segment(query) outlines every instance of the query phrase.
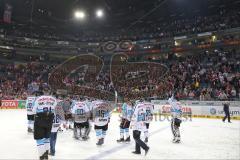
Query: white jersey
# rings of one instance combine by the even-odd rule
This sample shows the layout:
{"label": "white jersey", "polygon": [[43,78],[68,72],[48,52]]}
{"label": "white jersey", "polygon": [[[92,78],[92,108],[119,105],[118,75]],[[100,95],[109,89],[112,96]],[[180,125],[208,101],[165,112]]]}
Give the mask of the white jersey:
{"label": "white jersey", "polygon": [[123,103],[121,110],[121,118],[126,119],[129,121],[130,121],[133,113],[133,107],[126,103]]}
{"label": "white jersey", "polygon": [[111,111],[111,107],[109,103],[102,101],[93,101],[91,106],[93,115],[93,121],[96,126],[104,126],[108,124],[110,117]]}
{"label": "white jersey", "polygon": [[144,102],[144,103],[146,106],[146,110],[145,123],[150,123],[151,122],[153,118],[154,106],[152,103],[148,102]]}
{"label": "white jersey", "polygon": [[34,113],[33,114],[33,109],[34,103],[36,99],[36,97],[27,97],[26,103],[25,107],[27,111],[27,115],[33,115]]}
{"label": "white jersey", "polygon": [[62,117],[60,115],[56,114],[54,114],[54,119],[53,120],[51,132],[57,132],[60,126],[63,122]]}
{"label": "white jersey", "polygon": [[76,101],[73,106],[71,110],[72,116],[73,114],[74,122],[79,123],[87,122],[90,116],[90,111],[91,111],[87,105],[85,101]]}
{"label": "white jersey", "polygon": [[39,113],[48,112],[55,113],[55,108],[57,105],[57,99],[55,97],[51,96],[42,96],[38,97],[35,101],[33,109],[33,113],[35,114]]}
{"label": "white jersey", "polygon": [[72,111],[73,107],[77,101],[76,100],[72,100],[71,103],[70,108]]}
{"label": "white jersey", "polygon": [[171,109],[171,113],[173,117],[174,118],[181,118],[182,114],[182,108],[180,102],[179,102],[173,98],[173,95],[172,97],[168,99],[168,103],[169,103],[171,107],[170,111]]}
{"label": "white jersey", "polygon": [[152,107],[152,104],[151,103],[141,102],[139,103],[137,103],[135,108],[133,114],[131,121],[131,125],[133,128],[133,130],[137,130],[141,131],[146,129],[146,124],[144,124],[148,122],[147,120],[148,116],[148,112],[147,110]]}
{"label": "white jersey", "polygon": [[64,101],[58,100],[57,106],[55,108],[55,112],[53,121],[52,128],[51,132],[57,132],[61,124],[64,123],[65,120],[63,106],[62,108],[63,103],[62,102]]}
{"label": "white jersey", "polygon": [[87,100],[84,101],[85,103],[92,112],[92,105],[91,101]]}

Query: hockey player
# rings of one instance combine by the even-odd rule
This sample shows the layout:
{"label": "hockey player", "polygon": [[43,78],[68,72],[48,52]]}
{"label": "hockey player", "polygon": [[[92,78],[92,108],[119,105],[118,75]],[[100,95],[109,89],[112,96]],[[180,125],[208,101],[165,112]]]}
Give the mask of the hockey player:
{"label": "hockey player", "polygon": [[88,121],[89,127],[87,135],[87,139],[89,139],[89,135],[92,128],[91,120],[93,119],[92,115],[93,117],[92,110],[92,105],[90,104],[92,104],[89,98],[85,97],[85,101],[84,101],[86,105],[89,109],[90,111],[88,115],[88,119],[90,119]]}
{"label": "hockey player", "polygon": [[62,107],[63,104],[61,103],[64,101],[58,100],[57,106],[55,107],[55,111],[52,127],[50,137],[50,154],[51,156],[55,156],[55,151],[56,153],[55,149],[57,138],[57,134],[60,128],[60,125],[63,124],[63,125],[66,129],[66,125],[64,111]]}
{"label": "hockey player", "polygon": [[92,109],[93,117],[94,127],[98,141],[98,142],[95,144],[99,146],[103,144],[104,144],[104,140],[106,135],[106,133],[108,129],[108,124],[110,121],[110,119],[111,107],[109,103],[99,100],[97,100],[92,102]]}
{"label": "hockey player", "polygon": [[140,139],[141,135],[141,131],[142,131],[146,130],[146,126],[145,122],[146,122],[147,107],[150,105],[143,102],[138,102],[135,107],[131,121],[131,125],[133,129],[133,137],[135,141],[135,151],[131,152],[133,153],[136,154],[141,154],[141,149],[142,147],[145,151],[145,154],[146,156],[149,150],[149,147]]}
{"label": "hockey player", "polygon": [[38,151],[40,160],[47,159],[48,159],[49,150],[50,148],[50,136],[52,127],[52,123],[54,118],[55,108],[57,104],[57,100],[55,97],[48,95],[43,95],[39,97],[38,97],[35,101],[33,109],[33,113],[35,114],[34,129],[34,139],[36,140],[37,144]]}
{"label": "hockey player", "polygon": [[170,111],[171,110],[172,119],[171,122],[171,128],[173,135],[173,141],[171,142],[176,143],[180,143],[180,141],[181,141],[179,128],[182,121],[181,119],[182,113],[181,105],[177,98],[174,99],[174,95],[171,95],[173,96],[168,99],[168,103],[169,103],[171,107]]}
{"label": "hockey player", "polygon": [[90,111],[91,111],[87,105],[85,101],[76,101],[73,106],[72,110],[71,110],[74,123],[74,138],[77,139],[81,138],[81,139],[85,141],[86,140],[89,138],[90,128],[89,123]]}
{"label": "hockey player", "polygon": [[72,125],[73,127],[72,116],[71,111],[72,107],[74,104],[75,100],[73,100],[71,101],[70,97],[66,96],[68,97],[64,97],[63,99],[63,103],[62,101],[63,105],[63,109],[65,113],[65,119],[67,123],[69,129],[73,129]]}
{"label": "hockey player", "polygon": [[152,121],[153,117],[154,105],[149,102],[145,102],[146,106],[147,104],[146,111],[145,123],[146,127],[144,131],[143,130],[144,134],[144,142],[146,143],[148,142],[149,134],[149,130],[150,122]]}
{"label": "hockey player", "polygon": [[25,108],[27,109],[27,114],[28,126],[28,130],[26,131],[30,132],[28,133],[33,132],[34,117],[33,108],[34,102],[36,98],[35,96],[30,96],[32,97],[27,97]]}
{"label": "hockey player", "polygon": [[[133,107],[131,102],[126,99],[126,103],[123,103],[122,107],[121,108],[121,112],[120,119],[121,117],[120,130],[120,139],[117,140],[117,142],[130,142],[130,137],[129,132],[130,122],[133,112]],[[125,133],[126,138],[124,141],[124,134]]]}

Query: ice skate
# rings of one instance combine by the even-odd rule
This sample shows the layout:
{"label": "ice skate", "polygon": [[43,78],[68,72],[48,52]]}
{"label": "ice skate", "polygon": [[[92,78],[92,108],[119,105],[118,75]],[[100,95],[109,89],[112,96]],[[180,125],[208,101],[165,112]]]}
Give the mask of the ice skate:
{"label": "ice skate", "polygon": [[145,157],[147,155],[150,148],[148,147],[149,148],[145,150]]}
{"label": "ice skate", "polygon": [[126,141],[127,143],[131,141],[130,139],[130,135],[129,137],[125,139],[125,143]]}
{"label": "ice skate", "polygon": [[136,154],[142,154],[140,152],[134,151],[131,153]]}
{"label": "ice skate", "polygon": [[73,137],[74,138],[77,140],[81,139],[80,138],[79,136],[78,129],[76,128],[74,128],[74,132]]}
{"label": "ice skate", "polygon": [[33,130],[30,128],[28,128],[27,132],[28,130],[28,133],[33,133]]}
{"label": "ice skate", "polygon": [[55,156],[55,153],[49,152],[49,154],[47,155],[54,156]]}
{"label": "ice skate", "polygon": [[48,149],[43,155],[44,160],[48,160],[48,156],[49,152]]}
{"label": "ice skate", "polygon": [[104,138],[102,138],[102,144],[104,144]]}
{"label": "ice skate", "polygon": [[101,146],[103,143],[103,138],[101,138],[101,140],[100,138],[96,144],[97,146]]}
{"label": "ice skate", "polygon": [[119,143],[124,142],[124,138],[121,138],[116,141]]}
{"label": "ice skate", "polygon": [[79,137],[77,136],[73,136],[73,137],[75,140],[79,140]]}
{"label": "ice skate", "polygon": [[181,140],[176,140],[175,143],[181,143]]}
{"label": "ice skate", "polygon": [[83,136],[82,139],[83,141],[87,141],[88,140],[87,136]]}
{"label": "ice skate", "polygon": [[180,137],[177,137],[173,139],[173,143],[180,143],[181,141]]}
{"label": "ice skate", "polygon": [[43,155],[39,157],[39,160],[44,160],[44,155]]}

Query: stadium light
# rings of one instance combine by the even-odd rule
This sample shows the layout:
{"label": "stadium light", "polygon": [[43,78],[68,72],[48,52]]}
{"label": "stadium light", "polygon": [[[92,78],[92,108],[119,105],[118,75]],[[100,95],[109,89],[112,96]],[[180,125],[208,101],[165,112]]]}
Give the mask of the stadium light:
{"label": "stadium light", "polygon": [[97,11],[96,9],[96,17],[101,18],[104,16],[104,13],[102,9],[98,9]]}
{"label": "stadium light", "polygon": [[85,13],[82,11],[75,11],[75,18],[80,19],[84,19],[85,17]]}
{"label": "stadium light", "polygon": [[216,40],[216,36],[214,34],[212,37],[212,41],[215,42]]}

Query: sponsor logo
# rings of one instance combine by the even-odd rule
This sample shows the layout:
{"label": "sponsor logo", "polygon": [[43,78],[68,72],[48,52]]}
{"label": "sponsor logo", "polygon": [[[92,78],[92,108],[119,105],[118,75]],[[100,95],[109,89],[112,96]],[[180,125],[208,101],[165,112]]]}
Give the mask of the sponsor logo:
{"label": "sponsor logo", "polygon": [[[231,111],[231,109],[229,112],[231,116],[239,116],[240,115],[240,111],[235,110]],[[220,111],[217,113],[222,114],[224,115],[225,114],[224,111]]]}
{"label": "sponsor logo", "polygon": [[211,103],[211,102],[205,104],[208,105],[212,105],[210,106],[214,105],[214,102]]}
{"label": "sponsor logo", "polygon": [[230,111],[230,114],[233,115],[240,115],[240,111]]}
{"label": "sponsor logo", "polygon": [[4,108],[8,109],[9,107],[9,109],[12,108],[13,109],[18,108],[18,101],[14,100],[2,100],[2,102],[1,107]]}
{"label": "sponsor logo", "polygon": [[211,114],[214,115],[217,113],[216,109],[215,108],[211,108],[210,111]]}
{"label": "sponsor logo", "polygon": [[193,106],[195,104],[199,104],[199,102],[192,102]]}
{"label": "sponsor logo", "polygon": [[[191,114],[192,113],[192,109],[189,107],[182,106],[181,108],[184,115],[185,114]],[[163,105],[162,108],[162,113],[170,113],[171,111],[171,109],[170,105]]]}

